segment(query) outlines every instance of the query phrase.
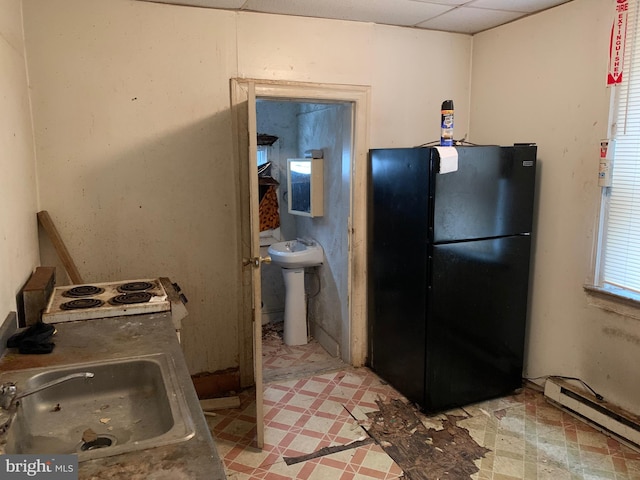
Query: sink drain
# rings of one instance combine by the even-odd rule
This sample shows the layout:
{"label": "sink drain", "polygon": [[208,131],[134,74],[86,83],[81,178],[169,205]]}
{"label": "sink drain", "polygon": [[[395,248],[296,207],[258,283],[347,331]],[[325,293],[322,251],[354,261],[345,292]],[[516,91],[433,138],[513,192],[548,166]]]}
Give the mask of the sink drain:
{"label": "sink drain", "polygon": [[76,450],[81,452],[111,447],[117,445],[117,439],[113,435],[103,434],[99,434],[96,438],[89,441],[83,441],[77,446]]}

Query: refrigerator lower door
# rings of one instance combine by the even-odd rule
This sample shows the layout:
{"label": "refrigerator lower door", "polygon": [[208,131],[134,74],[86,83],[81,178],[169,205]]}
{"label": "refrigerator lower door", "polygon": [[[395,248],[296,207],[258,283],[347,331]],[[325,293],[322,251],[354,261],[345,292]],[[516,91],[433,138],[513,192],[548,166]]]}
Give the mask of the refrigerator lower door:
{"label": "refrigerator lower door", "polygon": [[421,272],[411,271],[420,267],[418,262],[408,263],[399,258],[391,258],[381,257],[376,260],[372,268],[375,285],[375,295],[370,295],[369,336],[369,353],[367,365],[414,403],[421,404],[424,398],[425,358],[425,313],[427,298],[426,273],[426,247]]}
{"label": "refrigerator lower door", "polygon": [[426,330],[425,411],[435,412],[507,394],[521,386],[528,292],[530,236],[514,236],[501,238],[437,245],[433,246],[430,260],[431,268],[431,283]]}

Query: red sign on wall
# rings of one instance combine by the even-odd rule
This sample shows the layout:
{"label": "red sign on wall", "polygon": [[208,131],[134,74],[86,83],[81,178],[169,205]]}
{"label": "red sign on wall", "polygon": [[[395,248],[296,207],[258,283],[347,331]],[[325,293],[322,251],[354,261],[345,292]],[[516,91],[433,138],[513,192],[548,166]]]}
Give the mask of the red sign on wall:
{"label": "red sign on wall", "polygon": [[628,11],[628,0],[616,0],[616,11],[611,31],[609,55],[609,63],[607,81],[607,85],[615,85],[622,83],[623,71],[623,61],[625,46]]}

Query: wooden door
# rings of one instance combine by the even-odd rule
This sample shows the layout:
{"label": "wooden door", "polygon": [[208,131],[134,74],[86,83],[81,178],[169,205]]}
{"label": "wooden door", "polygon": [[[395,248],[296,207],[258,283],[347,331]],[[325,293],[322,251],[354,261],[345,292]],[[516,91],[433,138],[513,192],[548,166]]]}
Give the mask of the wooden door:
{"label": "wooden door", "polygon": [[259,213],[257,159],[257,139],[255,82],[241,82],[231,79],[232,109],[237,150],[236,159],[240,162],[237,166],[240,177],[240,211],[242,262],[243,306],[238,331],[239,343],[241,385],[246,386],[255,384],[256,422],[257,431],[256,440],[258,448],[262,448],[264,443],[263,405],[262,352],[261,298],[261,280],[260,269],[261,261],[259,239]]}

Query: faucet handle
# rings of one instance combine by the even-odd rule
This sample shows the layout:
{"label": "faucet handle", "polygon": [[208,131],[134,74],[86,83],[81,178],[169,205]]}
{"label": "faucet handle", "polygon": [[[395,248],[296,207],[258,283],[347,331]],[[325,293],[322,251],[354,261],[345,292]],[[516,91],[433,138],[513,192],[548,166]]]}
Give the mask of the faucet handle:
{"label": "faucet handle", "polygon": [[15,383],[13,382],[7,382],[0,385],[0,395],[5,395],[9,394],[9,395],[17,393],[17,388]]}
{"label": "faucet handle", "polygon": [[297,237],[297,240],[304,245],[308,246],[312,246],[315,245],[315,241],[313,239],[306,237]]}
{"label": "faucet handle", "polygon": [[0,405],[3,409],[7,409],[10,407],[13,400],[17,394],[17,388],[15,382],[7,382],[0,385]]}

